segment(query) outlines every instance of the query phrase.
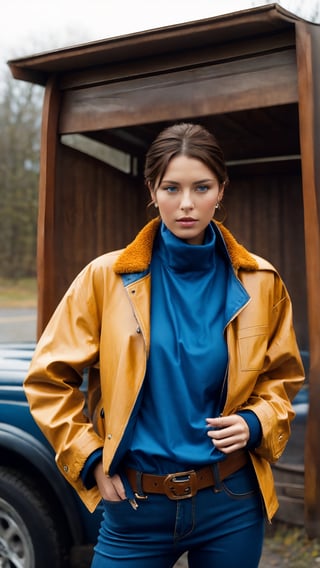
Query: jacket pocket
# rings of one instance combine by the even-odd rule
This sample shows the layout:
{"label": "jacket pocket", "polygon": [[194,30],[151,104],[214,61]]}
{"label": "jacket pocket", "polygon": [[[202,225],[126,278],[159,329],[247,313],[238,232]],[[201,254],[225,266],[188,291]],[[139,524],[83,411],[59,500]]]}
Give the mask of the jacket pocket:
{"label": "jacket pocket", "polygon": [[260,371],[264,365],[268,342],[268,325],[259,325],[239,330],[238,339],[239,354],[241,370],[246,371]]}

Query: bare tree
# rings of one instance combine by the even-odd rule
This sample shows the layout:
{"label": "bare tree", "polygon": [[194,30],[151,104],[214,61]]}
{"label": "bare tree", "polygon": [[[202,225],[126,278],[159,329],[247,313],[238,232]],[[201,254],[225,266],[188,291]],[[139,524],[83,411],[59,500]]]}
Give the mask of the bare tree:
{"label": "bare tree", "polygon": [[35,276],[36,252],[36,232],[38,200],[38,182],[40,131],[40,123],[42,100],[42,92],[38,87],[13,80],[8,73],[2,100],[0,104],[0,126],[1,132],[0,145],[0,273],[2,277],[18,278],[22,276]]}

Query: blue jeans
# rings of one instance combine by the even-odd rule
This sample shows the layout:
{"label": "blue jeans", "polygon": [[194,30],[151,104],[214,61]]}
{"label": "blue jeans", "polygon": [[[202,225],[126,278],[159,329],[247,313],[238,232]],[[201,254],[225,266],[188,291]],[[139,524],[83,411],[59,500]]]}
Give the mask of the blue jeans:
{"label": "blue jeans", "polygon": [[237,568],[242,565],[248,568],[257,568],[262,550],[264,530],[264,511],[255,475],[250,464],[231,475],[222,482],[218,493],[211,488],[200,490],[195,497],[174,501],[163,495],[148,494],[148,500],[138,500],[138,509],[134,510],[128,501],[112,502],[104,502],[104,514],[91,568],[171,568],[182,554],[188,550],[188,562],[190,568]]}

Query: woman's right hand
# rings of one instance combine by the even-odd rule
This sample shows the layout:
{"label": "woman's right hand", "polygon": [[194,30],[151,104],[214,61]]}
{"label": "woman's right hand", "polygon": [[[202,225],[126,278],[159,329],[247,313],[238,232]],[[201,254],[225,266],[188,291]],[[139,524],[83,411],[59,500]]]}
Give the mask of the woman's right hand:
{"label": "woman's right hand", "polygon": [[101,496],[104,500],[111,501],[118,501],[125,500],[126,498],[125,490],[123,484],[119,475],[117,474],[111,477],[105,474],[103,470],[102,462],[100,462],[95,468],[93,473]]}

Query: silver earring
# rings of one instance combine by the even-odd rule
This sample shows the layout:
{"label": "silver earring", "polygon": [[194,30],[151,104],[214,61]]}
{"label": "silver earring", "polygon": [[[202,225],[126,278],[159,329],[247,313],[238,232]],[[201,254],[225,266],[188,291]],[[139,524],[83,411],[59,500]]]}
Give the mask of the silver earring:
{"label": "silver earring", "polygon": [[155,208],[158,208],[158,204],[155,202],[153,203]]}
{"label": "silver earring", "polygon": [[215,206],[215,209],[219,209],[220,207],[220,202],[217,202]]}

